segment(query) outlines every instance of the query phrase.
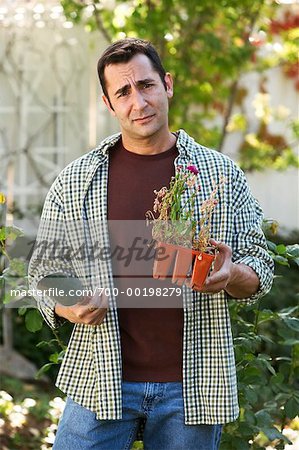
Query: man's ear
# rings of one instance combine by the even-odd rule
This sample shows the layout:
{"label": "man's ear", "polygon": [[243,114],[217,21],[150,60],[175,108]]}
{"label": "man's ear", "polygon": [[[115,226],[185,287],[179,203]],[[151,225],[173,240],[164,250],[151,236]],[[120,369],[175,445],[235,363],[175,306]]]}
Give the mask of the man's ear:
{"label": "man's ear", "polygon": [[103,94],[102,97],[102,99],[109,111],[114,117],[115,115],[114,109],[113,109],[109,99]]}
{"label": "man's ear", "polygon": [[173,80],[172,75],[168,72],[167,72],[164,77],[164,79],[166,87],[166,91],[168,98],[172,98],[173,96]]}

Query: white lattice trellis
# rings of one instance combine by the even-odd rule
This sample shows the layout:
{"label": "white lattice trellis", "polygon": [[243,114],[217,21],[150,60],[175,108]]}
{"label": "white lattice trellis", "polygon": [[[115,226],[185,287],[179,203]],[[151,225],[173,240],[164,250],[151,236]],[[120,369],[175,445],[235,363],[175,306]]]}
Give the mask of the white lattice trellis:
{"label": "white lattice trellis", "polygon": [[88,64],[87,39],[80,40],[80,30],[68,30],[53,21],[45,28],[10,25],[0,27],[0,50],[1,54],[0,75],[0,169],[1,189],[13,195],[16,206],[24,213],[32,205],[41,201],[50,184],[66,163],[86,150],[88,137],[88,72],[85,68]]}

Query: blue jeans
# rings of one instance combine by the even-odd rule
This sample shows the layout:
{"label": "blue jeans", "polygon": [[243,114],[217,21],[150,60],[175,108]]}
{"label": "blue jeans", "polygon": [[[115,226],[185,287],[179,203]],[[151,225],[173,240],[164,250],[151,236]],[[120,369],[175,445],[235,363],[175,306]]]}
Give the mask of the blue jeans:
{"label": "blue jeans", "polygon": [[221,425],[184,425],[184,408],[182,390],[182,383],[174,382],[157,383],[153,382],[123,382],[122,388],[123,408],[123,418],[119,420],[97,420],[95,413],[79,405],[68,397],[65,408],[59,424],[53,450],[129,450],[136,439],[140,421],[145,420],[143,439],[145,450],[215,450],[219,448],[221,433]]}

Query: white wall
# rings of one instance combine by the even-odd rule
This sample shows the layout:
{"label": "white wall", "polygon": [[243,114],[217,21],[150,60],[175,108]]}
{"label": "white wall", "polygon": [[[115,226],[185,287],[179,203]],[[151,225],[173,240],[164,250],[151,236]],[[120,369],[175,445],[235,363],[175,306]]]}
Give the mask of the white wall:
{"label": "white wall", "polygon": [[267,169],[263,172],[247,174],[247,178],[249,182],[253,195],[257,198],[263,209],[266,218],[272,218],[278,221],[282,233],[293,230],[299,230],[299,181],[298,170],[294,169],[289,169],[284,172],[271,171]]}

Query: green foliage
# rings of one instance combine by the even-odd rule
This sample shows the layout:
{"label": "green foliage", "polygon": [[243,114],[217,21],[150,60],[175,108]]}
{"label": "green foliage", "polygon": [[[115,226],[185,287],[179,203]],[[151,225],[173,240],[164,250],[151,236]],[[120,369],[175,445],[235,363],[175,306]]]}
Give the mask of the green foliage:
{"label": "green foliage", "polygon": [[5,240],[9,240],[13,241],[18,237],[23,236],[23,231],[18,228],[19,227],[11,226],[5,226],[1,227],[0,228],[0,243],[5,242]]}
{"label": "green foliage", "polygon": [[53,433],[57,427],[58,420],[61,414],[64,402],[59,396],[60,392],[45,384],[33,384],[25,383],[11,377],[1,377],[0,406],[0,414],[4,422],[1,426],[1,448],[15,450],[25,450],[48,449],[52,448],[54,437]]}
{"label": "green foliage", "polygon": [[[175,97],[171,100],[170,117],[170,125],[172,129],[183,128],[202,144],[222,151],[224,142],[228,134],[239,131],[243,137],[240,147],[240,163],[245,170],[262,170],[267,167],[283,170],[290,166],[298,166],[298,159],[293,148],[298,140],[296,133],[297,128],[291,120],[285,108],[273,108],[266,90],[267,70],[274,67],[282,67],[286,77],[296,79],[296,72],[298,29],[291,13],[279,20],[275,20],[279,6],[277,1],[255,0],[225,0],[214,2],[207,0],[138,0],[133,2],[118,0],[113,8],[98,1],[79,2],[75,0],[61,0],[67,18],[77,23],[83,23],[88,31],[101,30],[108,42],[127,36],[148,39],[155,45],[167,70],[173,74],[175,82]],[[263,75],[255,109],[256,119],[260,124],[257,131],[252,134],[252,125],[243,105],[248,93],[242,86],[242,75],[255,70]],[[286,130],[293,130],[294,140],[289,144],[284,138],[286,131],[281,135],[272,135],[268,129],[269,122],[274,120],[283,124]],[[85,5],[90,10],[86,15]],[[279,51],[275,49],[275,44],[279,45]],[[262,109],[258,103],[262,101]]]}
{"label": "green foliage", "polygon": [[39,379],[40,377],[51,369],[55,368],[57,369],[60,365],[66,352],[67,346],[64,341],[57,331],[52,331],[55,336],[55,339],[52,339],[48,342],[46,341],[42,341],[37,344],[37,348],[48,347],[54,349],[54,353],[52,351],[48,358],[50,362],[43,365],[36,374],[36,378]]}
{"label": "green foliage", "polygon": [[25,317],[25,322],[27,330],[31,332],[35,332],[41,329],[43,324],[43,319],[41,316],[41,315],[38,310],[33,309],[28,311]]}
{"label": "green foliage", "polygon": [[268,243],[269,251],[276,263],[276,276],[271,293],[254,305],[244,307],[234,301],[230,306],[230,310],[232,322],[237,372],[240,410],[240,416],[236,422],[225,426],[221,443],[221,450],[244,449],[259,450],[271,444],[277,449],[283,449],[288,440],[282,433],[284,429],[299,412],[299,340],[298,336],[299,326],[299,318],[298,295],[299,288],[298,273],[298,258],[299,244],[286,245],[273,243],[269,239]]}
{"label": "green foliage", "polygon": [[[57,367],[61,362],[67,346],[64,343],[68,338],[70,334],[70,327],[65,326],[60,336],[55,332],[44,326],[44,322],[42,316],[36,307],[20,306],[17,311],[13,308],[12,312],[14,333],[14,347],[29,359],[36,363],[38,366],[43,365],[36,375],[37,379],[45,373],[50,371],[51,376],[57,373]],[[27,266],[26,261],[22,258],[11,258],[9,250],[13,242],[24,235],[23,231],[14,226],[0,226],[0,227],[0,270],[1,310],[7,304],[16,299],[11,297],[10,292],[11,289],[18,289],[27,291],[28,287],[27,282]],[[5,197],[0,191],[0,205],[5,203]],[[35,346],[43,349],[41,351],[32,353],[32,350]],[[0,220],[4,221],[3,217],[3,208],[0,208]],[[49,359],[50,363],[42,365],[45,359]],[[2,324],[0,324],[0,336],[2,333]],[[36,338],[31,334],[36,332]],[[21,300],[24,303],[25,296]],[[55,339],[51,339],[54,333]]]}

